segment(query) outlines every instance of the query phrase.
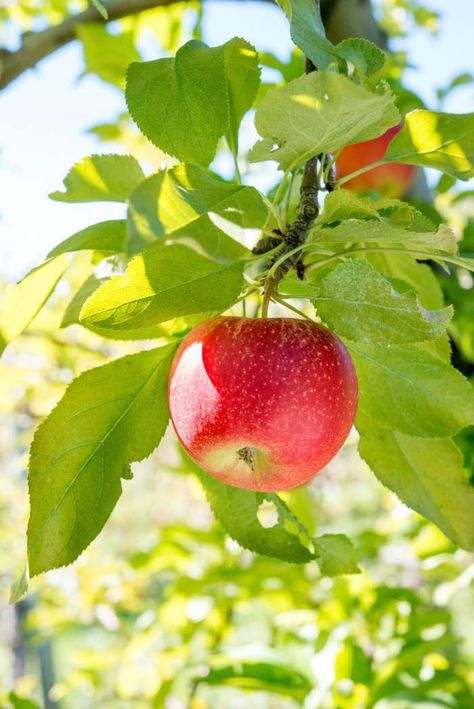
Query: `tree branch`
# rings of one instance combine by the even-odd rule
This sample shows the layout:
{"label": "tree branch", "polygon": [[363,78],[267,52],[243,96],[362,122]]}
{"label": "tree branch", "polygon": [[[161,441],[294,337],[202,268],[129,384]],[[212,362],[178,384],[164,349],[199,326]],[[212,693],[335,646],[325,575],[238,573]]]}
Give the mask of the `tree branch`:
{"label": "tree branch", "polygon": [[[90,23],[105,23],[159,7],[169,6],[184,0],[110,0],[105,4],[108,14],[108,20],[104,19],[95,7],[91,6],[83,12],[69,17],[59,24],[53,25],[42,31],[26,33],[19,49],[14,52],[0,47],[0,90],[5,88],[23,73],[54,52],[75,39],[77,30],[80,25]],[[386,47],[386,38],[375,22],[371,9],[370,0],[321,0],[321,13],[327,29],[328,38],[335,43],[348,36],[364,36],[378,44]],[[259,0],[273,4],[274,0]]]}
{"label": "tree branch", "polygon": [[[262,305],[262,317],[267,317],[270,301],[277,291],[279,283],[291,268],[296,268],[299,277],[303,278],[304,268],[299,248],[303,245],[313,224],[319,212],[318,193],[318,161],[324,161],[324,155],[311,157],[305,164],[300,189],[300,198],[297,209],[297,217],[289,227],[287,233],[282,235],[284,243],[284,250],[270,260],[269,267],[276,266],[276,261],[280,262],[277,268],[268,274],[265,280]],[[305,57],[305,74],[318,70],[309,58]]]}
{"label": "tree branch", "polygon": [[[83,12],[69,17],[59,24],[51,26],[41,32],[29,32],[24,35],[21,47],[17,50],[12,52],[5,49],[0,49],[0,90],[4,89],[19,76],[58,49],[64,46],[76,38],[77,28],[81,25],[89,23],[105,23],[116,20],[148,10],[175,4],[178,0],[111,0],[104,4],[108,13],[107,21],[102,17],[95,7],[91,6]],[[267,2],[272,2],[272,0],[263,0]]]}
{"label": "tree branch", "polygon": [[388,46],[387,36],[377,23],[374,17],[370,0],[320,0],[321,14],[328,38],[335,44],[349,37],[359,37],[367,39],[383,49],[387,50]]}

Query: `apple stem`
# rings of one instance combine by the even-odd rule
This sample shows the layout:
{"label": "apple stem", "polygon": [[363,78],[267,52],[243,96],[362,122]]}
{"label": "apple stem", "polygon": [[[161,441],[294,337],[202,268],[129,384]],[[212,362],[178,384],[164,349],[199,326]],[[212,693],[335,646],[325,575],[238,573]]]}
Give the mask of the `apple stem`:
{"label": "apple stem", "polygon": [[341,186],[350,180],[351,180],[366,172],[374,169],[384,164],[386,160],[382,159],[364,166],[361,168],[340,178],[336,182],[337,187]]}
{"label": "apple stem", "polygon": [[247,464],[249,468],[253,471],[254,469],[254,465],[257,455],[257,449],[249,446],[245,446],[237,451],[238,458]]}
{"label": "apple stem", "polygon": [[267,318],[269,305],[274,294],[277,286],[277,282],[272,276],[268,276],[265,281],[263,293],[262,308],[262,313],[261,311],[262,318]]}

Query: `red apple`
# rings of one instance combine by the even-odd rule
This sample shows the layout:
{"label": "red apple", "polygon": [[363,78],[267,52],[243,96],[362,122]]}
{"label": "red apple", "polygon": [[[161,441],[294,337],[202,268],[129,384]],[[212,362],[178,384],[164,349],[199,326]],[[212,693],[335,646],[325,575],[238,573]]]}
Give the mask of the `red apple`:
{"label": "red apple", "polygon": [[340,339],[323,326],[308,321],[286,318],[258,319],[219,317],[202,323],[189,333],[176,353],[169,380],[169,403],[172,422],[182,445],[196,463],[219,480],[237,487],[261,491],[273,491],[293,488],[306,482],[332,459],[342,446],[353,424],[358,400],[357,378],[351,357]]}
{"label": "red apple", "polygon": [[[416,174],[416,166],[397,163],[387,163],[359,175],[344,183],[343,187],[351,190],[365,193],[370,192],[377,192],[386,197],[400,197],[407,193],[413,182]],[[336,161],[336,174],[338,179],[343,177],[383,158],[387,151],[389,143],[402,128],[401,123],[386,131],[383,135],[371,140],[347,146],[342,150]]]}

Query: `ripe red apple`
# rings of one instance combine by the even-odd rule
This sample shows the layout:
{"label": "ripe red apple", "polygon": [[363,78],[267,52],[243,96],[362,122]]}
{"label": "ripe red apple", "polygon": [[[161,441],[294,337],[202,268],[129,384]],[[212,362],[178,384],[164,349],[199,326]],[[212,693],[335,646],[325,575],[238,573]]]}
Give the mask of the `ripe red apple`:
{"label": "ripe red apple", "polygon": [[176,353],[169,380],[169,403],[172,422],[182,444],[192,459],[213,476],[228,484],[251,490],[270,491],[289,489],[306,482],[332,459],[344,443],[354,421],[358,398],[358,387],[354,365],[343,343],[330,331],[319,324],[290,318],[252,319],[233,317],[219,317],[202,323],[189,333]]}
{"label": "ripe red apple", "polygon": [[[397,163],[387,163],[359,175],[344,183],[343,187],[351,190],[365,193],[370,192],[377,192],[386,197],[398,198],[406,194],[413,182],[416,174],[416,166]],[[343,177],[383,158],[387,151],[389,143],[402,128],[402,122],[386,131],[383,135],[368,141],[346,146],[341,152],[336,161],[336,174],[338,179]]]}

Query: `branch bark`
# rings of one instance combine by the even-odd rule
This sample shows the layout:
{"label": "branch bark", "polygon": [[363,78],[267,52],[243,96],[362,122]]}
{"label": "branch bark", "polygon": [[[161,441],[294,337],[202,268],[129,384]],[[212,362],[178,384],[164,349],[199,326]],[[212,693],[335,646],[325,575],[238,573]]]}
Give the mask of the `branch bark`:
{"label": "branch bark", "polygon": [[95,7],[91,6],[83,12],[69,17],[59,24],[51,26],[41,32],[30,32],[25,34],[20,48],[14,52],[4,49],[0,49],[0,90],[5,88],[24,72],[33,67],[40,61],[76,38],[76,31],[80,25],[90,23],[106,23],[139,13],[143,11],[174,4],[180,0],[111,0],[105,4],[108,12],[108,19],[106,20],[102,17]]}
{"label": "branch bark", "polygon": [[[51,26],[41,32],[31,32],[24,35],[21,47],[13,52],[0,48],[0,92],[26,71],[32,68],[40,61],[75,39],[77,30],[80,25],[90,23],[105,23],[159,7],[169,6],[184,0],[110,0],[106,4],[108,19],[102,17],[95,7],[91,6],[83,12],[69,17],[59,24]],[[387,49],[387,37],[377,24],[372,11],[370,0],[320,0],[321,13],[328,37],[334,44],[350,36],[365,37],[384,49]],[[412,196],[425,201],[431,202],[430,192],[423,173],[420,169],[418,178],[411,192]],[[274,0],[258,0],[262,2],[274,3]]]}
{"label": "branch bark", "polygon": [[[23,73],[54,52],[75,39],[77,30],[80,25],[90,23],[106,23],[152,9],[171,5],[183,0],[109,0],[105,5],[109,14],[106,21],[92,5],[83,12],[69,17],[59,24],[51,26],[42,31],[25,33],[19,50],[9,51],[0,47],[0,90],[4,89]],[[335,43],[348,36],[363,36],[382,46],[386,46],[386,38],[377,25],[371,11],[370,0],[321,0],[321,10],[329,39]],[[263,2],[273,3],[273,0],[259,0]]]}

